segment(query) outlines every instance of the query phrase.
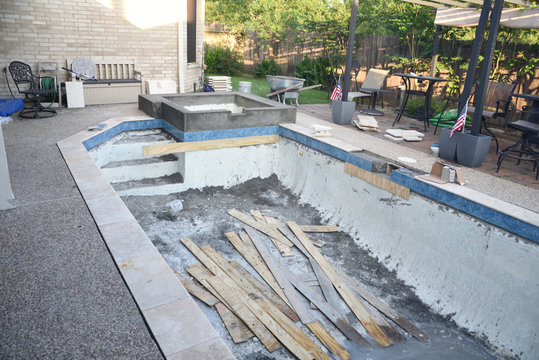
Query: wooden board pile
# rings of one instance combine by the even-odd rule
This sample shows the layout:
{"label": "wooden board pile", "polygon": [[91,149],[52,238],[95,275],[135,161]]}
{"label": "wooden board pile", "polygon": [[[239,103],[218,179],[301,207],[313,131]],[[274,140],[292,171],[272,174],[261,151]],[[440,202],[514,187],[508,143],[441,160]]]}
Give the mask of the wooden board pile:
{"label": "wooden board pile", "polygon": [[[352,342],[361,347],[373,346],[347,320],[341,305],[343,300],[378,345],[384,347],[391,345],[395,341],[404,341],[405,337],[390,324],[389,319],[420,341],[428,341],[427,335],[377,298],[359,283],[335,267],[316,248],[324,246],[324,242],[311,240],[306,233],[338,231],[337,226],[301,226],[293,222],[281,223],[272,212],[251,211],[252,217],[232,208],[228,214],[242,222],[245,230],[239,233],[229,232],[224,234],[234,247],[265,282],[260,281],[246,269],[236,262],[230,261],[209,245],[199,247],[189,238],[179,239],[200,262],[186,270],[201,286],[177,274],[189,293],[216,309],[235,343],[242,342],[256,336],[269,352],[284,346],[299,359],[332,359],[296,322],[300,321],[337,359],[349,359],[350,355],[314,317],[312,309],[307,308],[302,296],[311,302],[311,308],[315,308],[322,313]],[[314,275],[310,278],[297,275],[267,248],[273,244],[282,256],[305,256],[311,265]],[[313,290],[313,283],[319,286],[320,293]],[[299,251],[294,255],[293,246]]]}
{"label": "wooden board pile", "polygon": [[210,86],[217,92],[228,92],[232,91],[231,78],[232,77],[224,76],[206,76],[205,79],[205,84]]}

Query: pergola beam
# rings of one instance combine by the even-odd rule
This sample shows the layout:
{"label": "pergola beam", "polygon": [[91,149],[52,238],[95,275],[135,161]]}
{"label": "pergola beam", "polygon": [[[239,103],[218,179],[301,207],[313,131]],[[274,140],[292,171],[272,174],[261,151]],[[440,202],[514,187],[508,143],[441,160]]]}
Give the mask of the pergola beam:
{"label": "pergola beam", "polygon": [[411,3],[426,6],[437,8],[445,8],[447,7],[441,4],[435,3],[429,1],[417,0],[402,0],[409,3]]}
{"label": "pergola beam", "polygon": [[[452,5],[453,6],[466,8],[468,4],[484,5],[482,0],[464,0],[460,1],[448,0],[434,0],[430,1],[418,0],[403,0],[403,1],[420,5],[428,6],[436,8],[442,8],[447,7],[440,4]],[[506,3],[528,7],[530,7],[530,3],[526,1],[522,0],[505,0]]]}
{"label": "pergola beam", "polygon": [[466,8],[468,7],[468,4],[466,2],[462,2],[451,0],[431,0],[434,2],[443,4],[450,5],[457,7]]}

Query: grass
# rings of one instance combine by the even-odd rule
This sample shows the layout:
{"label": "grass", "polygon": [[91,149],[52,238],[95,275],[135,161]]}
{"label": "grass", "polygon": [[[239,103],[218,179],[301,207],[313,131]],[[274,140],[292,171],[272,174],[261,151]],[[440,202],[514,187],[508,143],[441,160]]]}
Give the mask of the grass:
{"label": "grass", "polygon": [[[233,91],[237,91],[239,87],[239,82],[244,81],[251,82],[251,93],[262,97],[266,98],[266,94],[270,93],[271,90],[265,78],[258,79],[247,75],[240,76],[231,76],[232,87]],[[328,95],[327,91],[318,89],[312,89],[300,92],[299,98],[298,100],[299,104],[328,104],[332,102],[328,99]]]}

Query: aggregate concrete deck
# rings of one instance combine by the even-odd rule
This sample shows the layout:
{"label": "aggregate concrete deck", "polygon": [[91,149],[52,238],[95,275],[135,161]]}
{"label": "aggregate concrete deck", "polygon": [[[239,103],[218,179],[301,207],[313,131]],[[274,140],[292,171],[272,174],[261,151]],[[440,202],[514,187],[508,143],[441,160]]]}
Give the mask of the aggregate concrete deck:
{"label": "aggregate concrete deck", "polygon": [[[5,275],[0,281],[3,291],[1,296],[0,357],[42,358],[73,357],[93,358],[97,357],[158,358],[163,357],[146,326],[142,316],[125,285],[55,144],[58,141],[109,118],[141,115],[135,104],[115,106],[94,106],[76,110],[61,109],[59,116],[50,119],[30,120],[16,118],[14,122],[3,127],[13,190],[17,201],[17,209],[0,211],[0,238],[3,248],[0,258],[0,268]],[[407,151],[388,142],[380,142],[365,138],[360,147],[389,158],[407,156]],[[498,183],[498,179],[486,177],[484,189],[499,189],[498,198],[511,202],[516,200],[504,195],[512,184]],[[537,192],[518,188],[522,196],[518,201],[529,199],[532,204],[525,207],[537,213],[537,204],[533,204]],[[337,136],[356,144],[358,132],[352,133],[352,129],[334,131]],[[317,120],[300,117],[297,121],[308,127]],[[474,172],[470,172],[467,176],[471,184],[477,184]],[[105,226],[107,221],[106,216],[95,220]],[[430,169],[425,159],[421,166]]]}
{"label": "aggregate concrete deck", "polygon": [[20,359],[99,358],[158,359],[164,358],[151,335],[128,289],[123,281],[59,151],[56,142],[112,116],[140,115],[134,105],[88,107],[81,109],[62,109],[57,117],[46,119],[21,119],[15,116],[13,122],[3,126],[11,183],[16,200],[16,209],[0,211],[0,289],[0,358],[16,358]]}

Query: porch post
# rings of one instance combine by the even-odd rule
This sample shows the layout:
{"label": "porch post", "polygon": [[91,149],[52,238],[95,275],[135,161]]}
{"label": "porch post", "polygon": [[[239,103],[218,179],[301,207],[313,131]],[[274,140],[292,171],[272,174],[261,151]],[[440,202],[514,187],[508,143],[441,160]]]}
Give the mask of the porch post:
{"label": "porch post", "polygon": [[473,44],[464,87],[459,99],[458,113],[460,114],[470,94],[473,84],[480,51],[491,7],[492,3],[492,0],[484,0],[478,25],[476,29],[475,38]]}
{"label": "porch post", "polygon": [[441,29],[441,25],[437,25],[436,29],[434,42],[433,49],[432,59],[430,76],[434,77],[436,73],[436,67],[438,58],[440,42]]}
{"label": "porch post", "polygon": [[346,64],[345,68],[344,81],[342,91],[342,101],[348,101],[348,93],[350,86],[350,76],[352,60],[354,48],[354,44],[356,25],[357,20],[358,4],[358,0],[353,0],[352,3],[351,16],[349,28],[348,44],[346,58]]}
{"label": "porch post", "polygon": [[476,93],[475,109],[471,132],[472,135],[478,135],[480,131],[481,126],[484,101],[488,84],[489,76],[493,58],[502,10],[503,8],[504,0],[495,0],[490,22],[489,33],[485,51],[484,60],[481,71],[479,87]]}

